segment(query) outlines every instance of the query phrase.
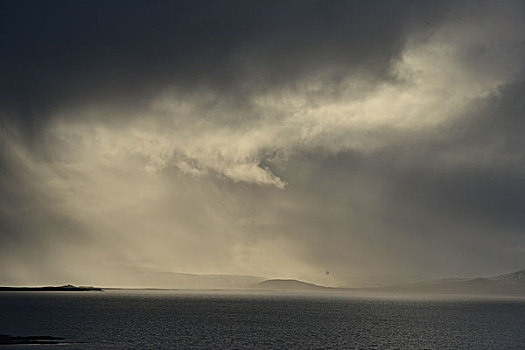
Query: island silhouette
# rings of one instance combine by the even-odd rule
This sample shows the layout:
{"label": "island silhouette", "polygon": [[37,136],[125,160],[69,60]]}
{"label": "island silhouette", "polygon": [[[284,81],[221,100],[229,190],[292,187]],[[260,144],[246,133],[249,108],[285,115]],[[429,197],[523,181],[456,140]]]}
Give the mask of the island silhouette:
{"label": "island silhouette", "polygon": [[103,289],[98,287],[86,286],[76,286],[69,284],[61,286],[54,286],[32,287],[0,287],[0,291],[58,291],[65,291],[69,292],[82,291],[103,291]]}

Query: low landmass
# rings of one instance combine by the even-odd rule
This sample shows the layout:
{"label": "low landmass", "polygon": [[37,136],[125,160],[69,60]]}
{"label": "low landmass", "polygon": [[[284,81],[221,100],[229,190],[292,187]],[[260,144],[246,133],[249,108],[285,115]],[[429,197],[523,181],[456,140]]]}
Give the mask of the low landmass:
{"label": "low landmass", "polygon": [[254,284],[249,287],[250,289],[259,290],[282,291],[324,291],[332,289],[332,288],[318,285],[293,279],[270,279]]}
{"label": "low landmass", "polygon": [[433,280],[428,282],[403,285],[396,285],[381,287],[361,289],[361,290],[382,292],[389,293],[398,293],[453,294],[476,295],[506,295],[525,296],[525,270],[522,270],[514,272],[490,277],[481,277],[466,279],[455,279],[451,278],[447,279]]}
{"label": "low landmass", "polygon": [[68,344],[65,342],[65,338],[48,336],[15,336],[0,334],[0,345],[53,345]]}
{"label": "low landmass", "polygon": [[69,292],[74,291],[103,291],[103,289],[98,287],[84,286],[64,285],[62,286],[55,286],[33,287],[0,287],[0,291],[55,291],[53,292],[60,291],[65,291]]}

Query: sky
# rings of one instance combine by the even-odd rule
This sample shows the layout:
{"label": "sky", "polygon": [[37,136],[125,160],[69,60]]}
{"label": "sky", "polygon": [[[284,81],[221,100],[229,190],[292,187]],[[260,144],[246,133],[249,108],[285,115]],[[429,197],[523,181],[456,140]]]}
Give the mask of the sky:
{"label": "sky", "polygon": [[522,1],[156,1],[11,1],[0,2],[0,284],[29,285],[63,283],[127,285],[122,276],[141,286],[141,275],[170,272],[251,275],[273,278],[297,278],[329,285],[354,285],[367,276],[403,275],[435,277],[486,276],[525,268],[525,5]]}

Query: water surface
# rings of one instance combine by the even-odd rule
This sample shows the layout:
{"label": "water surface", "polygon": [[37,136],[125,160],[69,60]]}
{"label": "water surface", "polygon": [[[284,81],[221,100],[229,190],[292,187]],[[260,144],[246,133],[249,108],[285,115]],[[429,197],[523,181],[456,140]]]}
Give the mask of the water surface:
{"label": "water surface", "polygon": [[[69,345],[31,345],[31,349],[278,349],[525,349],[525,299],[516,299],[375,297],[335,294],[318,295],[314,294],[242,292],[106,291],[102,292],[22,292],[0,293],[0,333],[15,335],[47,335],[67,338]],[[22,349],[28,346],[9,346],[8,349]]]}

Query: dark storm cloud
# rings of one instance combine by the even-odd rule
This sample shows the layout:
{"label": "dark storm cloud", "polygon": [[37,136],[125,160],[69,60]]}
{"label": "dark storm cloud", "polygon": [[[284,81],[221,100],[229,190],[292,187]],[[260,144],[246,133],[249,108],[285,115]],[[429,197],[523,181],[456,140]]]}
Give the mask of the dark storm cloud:
{"label": "dark storm cloud", "polygon": [[524,163],[525,159],[523,134],[525,130],[524,107],[525,87],[523,79],[501,87],[494,94],[478,101],[473,111],[464,118],[448,125],[439,131],[440,137],[420,153],[414,157],[421,166],[419,170],[411,168],[401,176],[406,184],[402,191],[420,199],[420,205],[429,197],[432,201],[426,200],[430,210],[437,210],[433,205],[438,205],[446,216],[466,219],[484,225],[488,224],[494,227],[503,226],[507,229],[521,229],[525,223],[521,210],[525,204],[525,187],[523,180],[525,173]]}
{"label": "dark storm cloud", "polygon": [[363,69],[372,72],[371,79],[388,76],[390,64],[402,51],[408,34],[427,31],[444,12],[446,5],[420,2],[270,1],[63,1],[4,1],[2,5],[2,83],[0,89],[3,110],[30,129],[39,127],[55,109],[78,104],[122,104],[136,108],[167,86],[181,86],[185,89],[215,89],[221,94],[237,94],[293,82],[303,76],[334,67],[338,69],[333,79],[342,71]]}

